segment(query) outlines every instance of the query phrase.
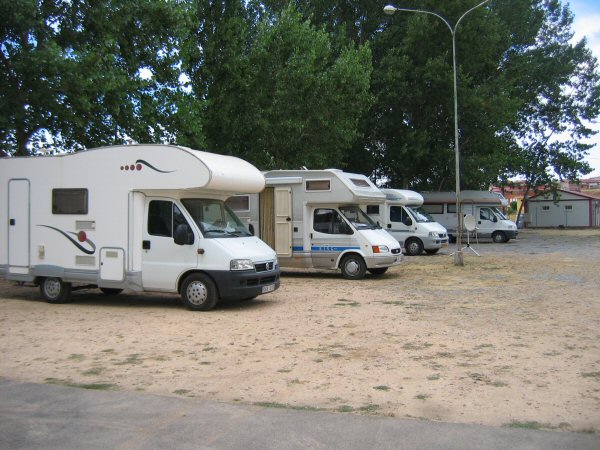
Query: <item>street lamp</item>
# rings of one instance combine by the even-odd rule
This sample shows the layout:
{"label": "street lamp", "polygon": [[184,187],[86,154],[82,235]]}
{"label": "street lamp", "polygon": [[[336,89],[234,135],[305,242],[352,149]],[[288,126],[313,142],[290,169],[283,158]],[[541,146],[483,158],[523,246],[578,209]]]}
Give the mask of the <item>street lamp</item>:
{"label": "street lamp", "polygon": [[462,14],[453,27],[450,24],[445,18],[438,14],[430,11],[416,9],[398,8],[392,5],[385,6],[383,10],[386,14],[391,15],[398,11],[421,13],[432,15],[438,18],[447,26],[451,33],[452,38],[453,74],[454,96],[454,117],[455,139],[455,162],[456,182],[455,180],[456,198],[457,226],[456,251],[454,254],[454,264],[463,266],[464,264],[462,249],[462,217],[460,195],[460,157],[459,142],[458,119],[457,69],[456,58],[456,31],[459,24],[464,17],[471,12],[489,1],[485,0]]}

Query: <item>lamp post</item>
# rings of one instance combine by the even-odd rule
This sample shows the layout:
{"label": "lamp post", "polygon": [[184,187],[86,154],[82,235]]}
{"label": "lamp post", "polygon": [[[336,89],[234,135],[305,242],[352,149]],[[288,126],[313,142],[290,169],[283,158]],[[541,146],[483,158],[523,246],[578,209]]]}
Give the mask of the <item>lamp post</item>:
{"label": "lamp post", "polygon": [[393,15],[396,11],[400,11],[429,14],[438,18],[447,26],[451,33],[452,37],[453,77],[454,101],[454,121],[455,143],[455,178],[456,200],[457,226],[456,250],[454,254],[454,264],[463,266],[464,264],[462,249],[462,216],[460,194],[460,155],[459,142],[458,119],[458,104],[457,81],[456,44],[456,30],[462,19],[469,13],[488,2],[490,0],[485,0],[478,4],[461,15],[453,27],[450,24],[445,18],[438,14],[430,11],[416,9],[398,8],[392,5],[388,5],[383,8],[384,12],[389,15]]}

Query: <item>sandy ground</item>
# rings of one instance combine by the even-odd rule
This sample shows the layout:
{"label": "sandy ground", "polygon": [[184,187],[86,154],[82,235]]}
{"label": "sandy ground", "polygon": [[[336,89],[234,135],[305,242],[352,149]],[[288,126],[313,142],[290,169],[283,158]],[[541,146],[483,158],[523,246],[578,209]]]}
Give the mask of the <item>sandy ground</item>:
{"label": "sandy ground", "polygon": [[523,426],[600,433],[600,230],[524,230],[518,240],[503,244],[481,243],[474,245],[481,257],[465,252],[465,267],[454,266],[448,250],[434,256],[410,257],[381,277],[368,277],[361,281],[345,281],[338,273],[285,272],[280,290],[253,301],[221,304],[212,312],[190,312],[181,305],[177,296],[125,294],[108,298],[96,290],[74,292],[71,304],[51,305],[41,300],[38,289],[0,281],[0,376],[11,379],[65,384],[91,388],[129,390],[271,406],[370,414],[478,424]]}

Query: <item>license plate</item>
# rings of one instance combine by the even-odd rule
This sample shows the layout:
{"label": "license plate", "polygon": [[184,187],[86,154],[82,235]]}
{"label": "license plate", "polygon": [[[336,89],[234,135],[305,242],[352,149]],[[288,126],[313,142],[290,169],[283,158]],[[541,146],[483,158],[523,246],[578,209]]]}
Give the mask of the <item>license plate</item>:
{"label": "license plate", "polygon": [[271,284],[262,287],[262,291],[263,295],[265,293],[271,292],[275,290],[275,284]]}

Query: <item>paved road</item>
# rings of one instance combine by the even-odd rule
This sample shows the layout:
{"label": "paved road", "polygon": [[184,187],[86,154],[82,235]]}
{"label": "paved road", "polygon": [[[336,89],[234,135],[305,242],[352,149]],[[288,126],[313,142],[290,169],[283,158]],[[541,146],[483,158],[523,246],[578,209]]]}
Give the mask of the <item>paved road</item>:
{"label": "paved road", "polygon": [[600,436],[594,435],[492,427],[317,412],[267,408],[128,392],[112,392],[18,382],[0,378],[0,449],[46,449],[121,449],[126,450],[179,449],[432,449],[600,449]]}

